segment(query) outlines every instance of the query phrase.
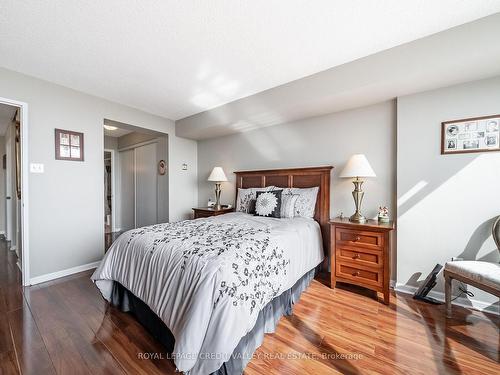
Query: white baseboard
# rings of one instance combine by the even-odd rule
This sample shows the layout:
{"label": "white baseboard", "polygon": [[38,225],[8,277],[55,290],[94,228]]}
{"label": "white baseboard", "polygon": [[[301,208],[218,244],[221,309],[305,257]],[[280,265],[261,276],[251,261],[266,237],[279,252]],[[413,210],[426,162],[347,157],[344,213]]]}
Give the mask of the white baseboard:
{"label": "white baseboard", "polygon": [[29,284],[34,285],[49,281],[81,272],[95,268],[100,264],[100,260],[96,262],[93,262],[88,264],[82,265],[59,271],[43,275],[31,278]]}
{"label": "white baseboard", "polygon": [[[475,299],[461,297],[451,302],[456,305],[471,309],[488,312],[496,315],[500,315],[500,313],[497,308],[496,308],[489,303]],[[411,286],[396,282],[394,289],[395,291],[407,294],[414,294],[418,288],[414,286]],[[444,292],[430,291],[428,296],[436,299],[443,302],[445,301],[445,297]]]}

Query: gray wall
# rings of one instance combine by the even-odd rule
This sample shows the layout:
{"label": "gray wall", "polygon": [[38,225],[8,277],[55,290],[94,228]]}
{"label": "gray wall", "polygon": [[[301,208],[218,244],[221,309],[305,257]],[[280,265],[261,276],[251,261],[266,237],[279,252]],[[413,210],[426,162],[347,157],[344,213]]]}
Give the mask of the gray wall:
{"label": "gray wall", "polygon": [[[170,220],[178,220],[189,216],[191,206],[197,202],[196,175],[196,142],[176,137],[173,121],[82,93],[54,84],[0,68],[0,96],[25,102],[29,104],[29,134],[28,149],[30,162],[45,164],[45,174],[29,174],[30,271],[33,277],[95,262],[102,258],[104,245],[104,227],[102,221],[104,215],[103,188],[103,175],[102,171],[104,140],[102,124],[105,118],[169,134],[169,190],[172,198],[169,210]],[[54,127],[84,132],[85,138],[85,162],[56,161],[54,155]],[[184,162],[189,166],[187,171],[181,170]]]}
{"label": "gray wall", "polygon": [[118,148],[118,138],[116,137],[104,136],[104,148],[107,149],[117,150]]}
{"label": "gray wall", "polygon": [[365,197],[363,208],[364,214],[372,217],[377,214],[379,205],[388,205],[392,211],[395,188],[395,139],[396,124],[395,101],[389,101],[366,107],[274,126],[219,138],[198,141],[198,169],[199,205],[206,205],[209,197],[213,197],[213,183],[206,181],[213,166],[222,166],[230,182],[223,184],[222,202],[234,204],[235,180],[233,171],[251,169],[333,165],[331,196],[331,216],[337,216],[342,210],[345,216],[354,213],[354,204],[352,196],[353,184],[349,179],[341,179],[337,177],[350,156],[355,153],[364,153],[377,174],[376,178],[368,179],[364,185]]}
{"label": "gray wall", "polygon": [[[496,114],[500,114],[500,77],[499,77],[398,98],[397,106],[398,118],[397,196],[398,200],[398,238],[397,279],[399,284],[416,286],[437,263],[443,264],[453,256],[473,260],[499,261],[499,255],[491,236],[491,225],[494,218],[500,214],[500,152],[447,155],[440,155],[440,130],[442,121]],[[499,299],[474,289],[475,299],[491,305]],[[437,292],[444,290],[440,276]]]}

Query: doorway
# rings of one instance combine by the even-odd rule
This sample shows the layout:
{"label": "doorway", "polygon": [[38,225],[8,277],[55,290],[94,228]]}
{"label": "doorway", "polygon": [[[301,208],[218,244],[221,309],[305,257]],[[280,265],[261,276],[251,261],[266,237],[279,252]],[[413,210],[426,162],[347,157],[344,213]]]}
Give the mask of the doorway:
{"label": "doorway", "polygon": [[115,175],[114,150],[106,149],[104,151],[104,200],[105,214],[104,218],[105,234],[116,232],[115,219],[115,204],[114,200],[115,196]]}
{"label": "doorway", "polygon": [[166,168],[168,157],[168,135],[166,134],[110,120],[104,120],[104,195],[105,252],[113,242],[123,231],[154,224],[168,222],[168,172]]}
{"label": "doorway", "polygon": [[3,236],[0,246],[1,277],[2,282],[14,282],[20,285],[29,285],[29,263],[28,240],[28,204],[27,189],[28,179],[27,166],[28,162],[27,143],[27,104],[4,98],[0,98],[0,156],[2,160],[2,167],[0,173],[0,218],[0,230]]}

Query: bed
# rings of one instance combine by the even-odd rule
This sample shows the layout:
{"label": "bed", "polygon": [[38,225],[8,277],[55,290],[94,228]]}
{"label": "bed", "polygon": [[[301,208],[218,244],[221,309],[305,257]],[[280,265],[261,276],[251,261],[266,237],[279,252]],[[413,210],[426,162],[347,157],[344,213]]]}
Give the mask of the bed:
{"label": "bed", "polygon": [[261,344],[265,333],[273,332],[280,317],[291,312],[292,306],[311,281],[317,269],[325,259],[323,249],[328,249],[328,231],[331,167],[304,168],[235,172],[237,188],[264,188],[270,186],[289,188],[319,187],[313,219],[298,217],[283,219],[254,216],[241,211],[216,217],[149,226],[128,231],[116,240],[92,276],[93,280],[106,300],[125,311],[131,311],[136,317],[170,352],[178,370],[190,374],[237,374],[242,372],[257,347]]}

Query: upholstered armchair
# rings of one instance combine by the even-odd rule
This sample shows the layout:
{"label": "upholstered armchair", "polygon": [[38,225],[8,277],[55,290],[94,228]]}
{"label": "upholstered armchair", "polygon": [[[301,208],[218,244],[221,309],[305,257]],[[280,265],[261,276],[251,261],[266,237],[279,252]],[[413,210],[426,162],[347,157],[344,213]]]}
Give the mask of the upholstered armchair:
{"label": "upholstered armchair", "polygon": [[[494,295],[500,297],[500,264],[480,261],[452,261],[445,264],[444,274],[445,280],[445,289],[446,311],[447,316],[451,318],[451,302],[452,280],[455,279],[485,291]],[[500,252],[500,215],[495,221],[492,228],[492,234],[498,250]]]}

